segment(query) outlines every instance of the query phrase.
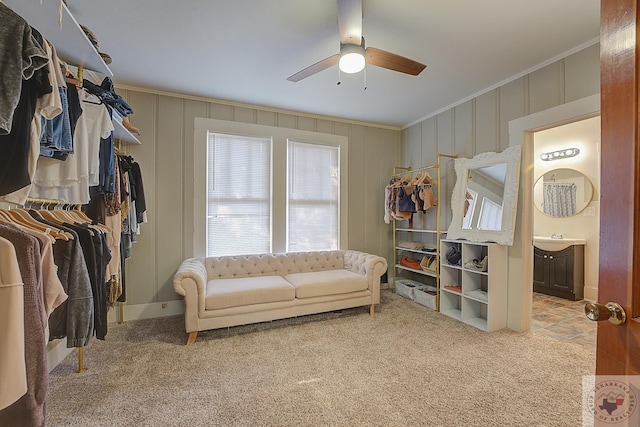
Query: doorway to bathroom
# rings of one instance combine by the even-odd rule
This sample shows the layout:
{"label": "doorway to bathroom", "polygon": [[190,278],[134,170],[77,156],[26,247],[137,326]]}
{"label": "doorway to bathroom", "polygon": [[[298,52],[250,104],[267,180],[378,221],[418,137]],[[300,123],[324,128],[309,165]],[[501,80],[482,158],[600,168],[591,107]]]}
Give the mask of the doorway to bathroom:
{"label": "doorway to bathroom", "polygon": [[600,175],[600,115],[538,131],[533,133],[533,178],[532,197],[534,208],[532,217],[533,251],[533,274],[531,280],[533,291],[531,329],[535,332],[563,342],[569,342],[583,346],[587,350],[595,350],[597,324],[584,317],[584,300],[597,301],[599,250]]}

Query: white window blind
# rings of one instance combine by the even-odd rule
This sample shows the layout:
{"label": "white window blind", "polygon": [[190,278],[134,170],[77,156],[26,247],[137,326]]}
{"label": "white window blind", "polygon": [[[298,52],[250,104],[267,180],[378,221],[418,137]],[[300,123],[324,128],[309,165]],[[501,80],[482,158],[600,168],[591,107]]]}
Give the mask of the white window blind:
{"label": "white window blind", "polygon": [[319,250],[333,250],[339,248],[339,203],[340,171],[339,146],[323,145],[298,142],[288,140],[288,161],[287,228],[287,252],[297,252]]}
{"label": "white window blind", "polygon": [[478,221],[477,228],[481,230],[500,230],[502,221],[502,214],[503,210],[502,206],[485,197],[483,197],[480,213]]}
{"label": "white window blind", "polygon": [[271,157],[272,143],[271,138],[262,138],[214,133],[209,133],[207,145],[207,224],[206,228],[207,256],[250,254],[267,253],[271,251]]}

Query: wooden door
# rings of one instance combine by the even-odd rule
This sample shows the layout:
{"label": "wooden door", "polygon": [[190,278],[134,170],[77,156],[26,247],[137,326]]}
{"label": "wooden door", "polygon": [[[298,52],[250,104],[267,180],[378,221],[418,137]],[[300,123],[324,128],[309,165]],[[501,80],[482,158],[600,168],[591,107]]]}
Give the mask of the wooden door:
{"label": "wooden door", "polygon": [[533,280],[534,292],[539,292],[547,295],[549,291],[549,265],[547,252],[534,247]]}
{"label": "wooden door", "polygon": [[626,323],[621,326],[615,326],[607,321],[598,322],[596,361],[596,375],[640,375],[640,177],[639,122],[638,13],[638,0],[601,0],[601,119],[602,123],[601,156],[601,223],[600,238],[599,303],[604,304],[611,302],[619,303],[625,310],[627,315]]}
{"label": "wooden door", "polygon": [[638,0],[601,0],[600,62],[601,84],[601,143],[600,250],[598,304],[619,303],[627,314],[626,322],[617,326],[606,320],[598,322],[597,337],[595,386],[586,402],[594,418],[594,425],[640,426],[640,410],[637,406],[640,395],[640,301],[640,181],[639,118],[638,15]]}

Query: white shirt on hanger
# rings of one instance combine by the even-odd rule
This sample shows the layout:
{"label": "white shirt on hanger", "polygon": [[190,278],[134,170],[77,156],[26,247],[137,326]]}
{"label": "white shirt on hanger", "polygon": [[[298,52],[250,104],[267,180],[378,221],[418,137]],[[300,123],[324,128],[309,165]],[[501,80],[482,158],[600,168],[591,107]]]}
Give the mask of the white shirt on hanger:
{"label": "white shirt on hanger", "polygon": [[43,157],[39,157],[30,197],[64,200],[74,204],[85,204],[89,202],[89,186],[99,184],[90,176],[94,173],[98,177],[100,138],[107,138],[114,129],[108,112],[105,105],[101,103],[99,98],[79,88],[79,97],[83,111],[77,123],[74,135],[74,152],[64,161]]}

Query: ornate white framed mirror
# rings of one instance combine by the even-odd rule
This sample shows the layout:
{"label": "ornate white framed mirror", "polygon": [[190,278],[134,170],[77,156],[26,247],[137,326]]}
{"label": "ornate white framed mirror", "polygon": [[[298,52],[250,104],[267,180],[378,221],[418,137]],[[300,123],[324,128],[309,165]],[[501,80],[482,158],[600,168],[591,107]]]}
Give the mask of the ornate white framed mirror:
{"label": "ornate white framed mirror", "polygon": [[455,159],[455,168],[457,179],[452,195],[451,203],[452,209],[452,221],[447,232],[447,238],[454,239],[464,239],[475,242],[493,242],[505,245],[512,245],[515,223],[520,170],[521,152],[521,146],[513,146],[500,153],[489,152],[478,154],[473,159],[461,158]]}

